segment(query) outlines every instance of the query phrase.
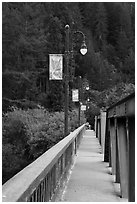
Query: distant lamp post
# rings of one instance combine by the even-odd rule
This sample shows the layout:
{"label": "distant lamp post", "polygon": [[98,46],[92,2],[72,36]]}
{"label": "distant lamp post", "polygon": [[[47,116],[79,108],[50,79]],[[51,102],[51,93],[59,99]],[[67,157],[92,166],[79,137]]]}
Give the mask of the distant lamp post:
{"label": "distant lamp post", "polygon": [[79,95],[79,101],[78,114],[78,126],[82,125],[81,124],[81,119],[80,121],[81,117],[81,102],[82,98],[81,95],[81,83],[82,85],[81,81],[82,77],[80,76],[79,75],[78,81]]}
{"label": "distant lamp post", "polygon": [[87,110],[89,110],[90,106],[90,98],[88,98],[86,104],[87,102]]}
{"label": "distant lamp post", "polygon": [[[65,122],[64,120],[65,125],[64,132],[64,136],[67,136],[68,134],[68,113],[69,97],[69,63],[70,53],[74,52],[69,50],[70,44],[70,27],[71,26],[67,25],[65,27],[66,34],[65,45],[65,71],[64,75],[66,76],[64,76],[65,82],[65,111],[64,109],[65,115]],[[87,47],[85,41],[85,36],[83,32],[79,31],[74,31],[72,34],[72,35],[78,33],[82,34],[83,38],[83,43],[82,43],[80,51],[82,55],[85,55],[87,52]]]}

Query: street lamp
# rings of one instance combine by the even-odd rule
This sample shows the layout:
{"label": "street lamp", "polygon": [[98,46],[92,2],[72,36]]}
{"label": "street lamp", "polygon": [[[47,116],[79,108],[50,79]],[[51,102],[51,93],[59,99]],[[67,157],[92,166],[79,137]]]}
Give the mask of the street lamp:
{"label": "street lamp", "polygon": [[83,43],[80,50],[81,54],[84,55],[87,53],[87,47],[84,41],[83,42]]}
{"label": "street lamp", "polygon": [[[69,62],[70,54],[71,52],[69,51],[70,35],[70,27],[71,26],[67,25],[65,27],[66,34],[65,45],[65,71],[64,75],[65,83],[65,111],[64,109],[65,115],[65,121],[64,136],[67,136],[68,134],[68,113],[69,97]],[[80,51],[82,55],[85,55],[87,52],[87,47],[85,41],[85,36],[83,32],[79,31],[76,31],[71,34],[79,33],[82,34],[83,38],[83,43],[82,43]]]}
{"label": "street lamp", "polygon": [[88,102],[91,100],[88,98],[87,101]]}
{"label": "street lamp", "polygon": [[75,31],[74,34],[78,33],[82,34],[83,38],[83,40],[80,50],[81,54],[84,55],[87,53],[87,48],[85,40],[85,36],[83,32],[78,30],[79,31]]}
{"label": "street lamp", "polygon": [[89,90],[89,86],[87,86],[86,88],[87,92]]}

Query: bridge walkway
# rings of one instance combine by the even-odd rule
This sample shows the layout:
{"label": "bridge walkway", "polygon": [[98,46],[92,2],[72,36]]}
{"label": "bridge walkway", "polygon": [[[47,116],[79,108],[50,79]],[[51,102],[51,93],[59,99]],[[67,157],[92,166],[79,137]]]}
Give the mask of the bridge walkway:
{"label": "bridge walkway", "polygon": [[99,142],[95,135],[95,132],[91,130],[86,130],[85,134],[82,140],[76,157],[75,162],[71,170],[68,181],[60,199],[57,201],[64,202],[124,202],[125,200],[120,198],[119,194],[120,196],[119,188],[114,181],[114,177],[111,173],[109,165],[107,162],[103,162],[103,156]]}

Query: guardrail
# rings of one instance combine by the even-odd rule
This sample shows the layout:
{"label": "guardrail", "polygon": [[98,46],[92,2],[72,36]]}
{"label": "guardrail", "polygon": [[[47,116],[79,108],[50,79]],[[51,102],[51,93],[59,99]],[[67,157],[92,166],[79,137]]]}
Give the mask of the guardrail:
{"label": "guardrail", "polygon": [[[112,167],[112,174],[115,175],[115,182],[120,184],[121,193],[121,197],[126,198],[127,198],[129,202],[134,202],[135,200],[135,93],[133,93],[119,102],[107,109],[106,114],[106,118],[102,118],[102,116],[96,116],[96,137],[98,137],[101,145],[104,145],[104,160],[105,162],[109,162],[109,166]],[[104,138],[104,134],[101,130],[102,122],[104,120],[106,121],[105,132],[105,143],[102,143],[102,142]]]}
{"label": "guardrail", "polygon": [[32,163],[25,168],[5,183],[2,188],[3,194],[2,192],[3,202],[33,202],[54,201],[58,192],[60,188],[63,184],[63,182],[67,176],[68,172],[70,168],[73,163],[74,156],[75,156],[85,129],[85,124],[84,124],[66,137],[46,152]]}

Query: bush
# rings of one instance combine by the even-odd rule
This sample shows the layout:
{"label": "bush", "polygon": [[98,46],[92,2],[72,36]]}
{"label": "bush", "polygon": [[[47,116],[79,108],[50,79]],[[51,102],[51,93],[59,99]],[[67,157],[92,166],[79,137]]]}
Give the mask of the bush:
{"label": "bush", "polygon": [[[64,138],[64,112],[49,112],[43,108],[23,110],[13,107],[12,112],[8,112],[5,114],[3,114],[3,147],[2,151],[3,157],[3,183],[11,177],[46,151],[62,139]],[[69,113],[69,132],[73,131],[78,125],[78,110],[74,110]],[[85,121],[83,116],[81,120]]]}
{"label": "bush", "polygon": [[15,107],[20,108],[24,110],[37,108],[38,106],[34,101],[30,101],[26,99],[17,100],[13,100],[6,98],[2,98],[2,109],[3,113],[7,112],[8,111],[12,111],[12,108]]}
{"label": "bush", "polygon": [[19,148],[18,146],[18,150],[17,152],[16,146],[9,143],[7,143],[2,145],[2,183],[4,183],[13,176],[17,173],[27,165],[28,165],[28,164],[27,160],[22,156],[24,156],[21,148],[19,152]]}

